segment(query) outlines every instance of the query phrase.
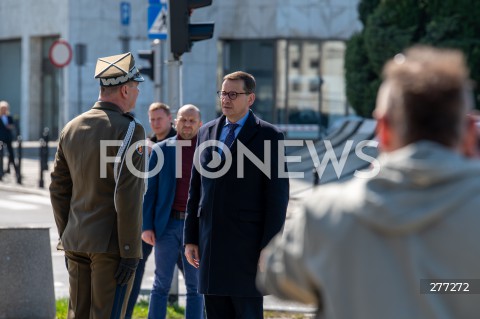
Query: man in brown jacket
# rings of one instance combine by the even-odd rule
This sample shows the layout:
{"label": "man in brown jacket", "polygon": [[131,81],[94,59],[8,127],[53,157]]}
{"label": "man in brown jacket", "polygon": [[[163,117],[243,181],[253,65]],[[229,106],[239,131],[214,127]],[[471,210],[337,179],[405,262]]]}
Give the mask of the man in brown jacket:
{"label": "man in brown jacket", "polygon": [[130,53],[98,59],[94,77],[100,79],[100,90],[99,99],[91,109],[75,118],[67,124],[61,133],[53,171],[51,177],[50,192],[54,215],[60,239],[57,249],[64,250],[69,274],[70,294],[68,318],[83,319],[118,318],[123,317],[135,270],[141,255],[141,222],[144,185],[141,172],[145,166],[144,129],[129,112],[134,108],[139,93],[138,86],[143,79],[135,65],[134,58]]}

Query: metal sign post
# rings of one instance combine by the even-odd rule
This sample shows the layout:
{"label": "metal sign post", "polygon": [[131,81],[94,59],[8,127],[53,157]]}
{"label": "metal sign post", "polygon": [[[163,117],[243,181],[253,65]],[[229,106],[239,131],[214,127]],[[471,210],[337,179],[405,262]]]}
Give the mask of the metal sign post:
{"label": "metal sign post", "polygon": [[122,1],[120,4],[120,13],[121,33],[119,37],[122,47],[122,52],[129,52],[130,50],[130,42],[131,38],[129,34],[129,30],[131,19],[131,6],[130,2]]}
{"label": "metal sign post", "polygon": [[180,59],[176,59],[172,53],[169,53],[169,57],[166,63],[167,64],[168,80],[168,103],[172,108],[172,113],[176,113],[182,105],[181,72],[181,68],[182,62]]}
{"label": "metal sign post", "polygon": [[[168,34],[168,19],[167,0],[149,0],[149,5],[147,13],[148,17],[147,21],[148,33],[148,39],[155,39],[152,43],[153,59],[154,97],[156,101],[162,101],[169,105],[172,109],[172,113],[176,113],[182,104],[181,94],[181,61],[175,60],[173,54],[168,53],[168,58],[165,62],[167,69],[167,96],[162,100],[163,70],[163,60],[164,44]],[[178,303],[179,288],[178,285],[178,269],[176,266],[169,293],[169,303]]]}
{"label": "metal sign post", "polygon": [[154,53],[153,55],[154,61],[153,65],[154,69],[153,68],[154,82],[154,95],[155,101],[162,101],[161,95],[162,87],[162,62],[163,46],[163,42],[157,39],[152,42],[152,49]]}
{"label": "metal sign post", "polygon": [[82,66],[85,65],[86,59],[86,44],[78,43],[75,46],[75,60],[77,67],[78,82],[77,99],[77,113],[80,114],[82,113],[82,76],[81,74]]}
{"label": "metal sign post", "polygon": [[154,58],[153,64],[154,94],[155,101],[162,101],[163,70],[162,66],[163,64],[163,44],[165,39],[167,39],[167,17],[168,13],[166,0],[149,0],[149,6],[147,12],[147,18],[148,38],[155,40],[152,42],[153,60]]}

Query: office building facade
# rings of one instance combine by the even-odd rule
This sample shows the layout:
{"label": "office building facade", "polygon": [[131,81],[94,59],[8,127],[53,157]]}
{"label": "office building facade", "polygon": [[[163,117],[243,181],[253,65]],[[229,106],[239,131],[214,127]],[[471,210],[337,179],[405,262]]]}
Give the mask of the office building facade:
{"label": "office building facade", "polygon": [[[213,0],[213,5],[192,11],[191,22],[215,21],[215,31],[212,39],[195,43],[191,51],[182,55],[181,76],[181,98],[177,103],[193,103],[201,109],[204,122],[216,117],[220,111],[216,92],[220,87],[223,75],[238,70],[244,70],[253,74],[257,80],[255,113],[262,118],[285,127],[316,127],[320,124],[326,126],[336,118],[351,113],[345,95],[343,59],[345,50],[345,40],[361,29],[357,11],[358,0]],[[52,139],[56,139],[63,125],[78,114],[89,109],[98,98],[98,81],[93,78],[96,58],[130,51],[135,55],[138,66],[147,63],[136,56],[139,50],[151,49],[152,40],[148,36],[147,14],[150,3],[146,0],[82,0],[1,0],[0,5],[0,66],[4,75],[0,80],[0,100],[9,100],[12,115],[17,119],[20,133],[25,140],[37,140],[45,127],[49,127]],[[135,114],[148,129],[147,109],[155,97],[154,83],[149,78],[140,87],[141,91]],[[52,59],[52,48],[57,48],[59,40],[67,42],[72,50],[72,60],[61,68]],[[160,99],[168,103],[170,87],[167,64],[163,63]],[[162,41],[162,62],[169,60],[166,42]],[[175,111],[181,105],[170,105]]]}

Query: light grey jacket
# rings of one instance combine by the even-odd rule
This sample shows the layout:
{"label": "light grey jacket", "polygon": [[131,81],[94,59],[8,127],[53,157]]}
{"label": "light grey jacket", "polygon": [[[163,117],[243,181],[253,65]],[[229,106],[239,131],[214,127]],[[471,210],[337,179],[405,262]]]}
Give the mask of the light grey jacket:
{"label": "light grey jacket", "polygon": [[257,283],[264,291],[284,298],[317,305],[319,309],[318,318],[394,319],[401,318],[478,318],[480,313],[480,294],[430,294],[420,293],[420,279],[427,279],[432,282],[443,280],[459,282],[469,282],[471,291],[478,288],[480,274],[480,161],[466,159],[437,144],[429,142],[420,142],[379,157],[380,171],[376,177],[369,179],[356,178],[346,183],[320,187],[307,201],[283,237],[277,236],[266,248],[266,271],[258,275]]}

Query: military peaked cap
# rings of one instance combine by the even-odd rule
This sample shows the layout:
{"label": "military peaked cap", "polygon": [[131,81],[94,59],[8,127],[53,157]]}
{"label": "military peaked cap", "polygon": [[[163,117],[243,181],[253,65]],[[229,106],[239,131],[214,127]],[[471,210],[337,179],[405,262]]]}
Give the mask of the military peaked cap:
{"label": "military peaked cap", "polygon": [[95,78],[100,78],[100,86],[114,86],[123,84],[129,81],[143,82],[144,79],[135,65],[135,59],[129,51],[128,53],[106,57],[100,58],[97,61],[95,72]]}

